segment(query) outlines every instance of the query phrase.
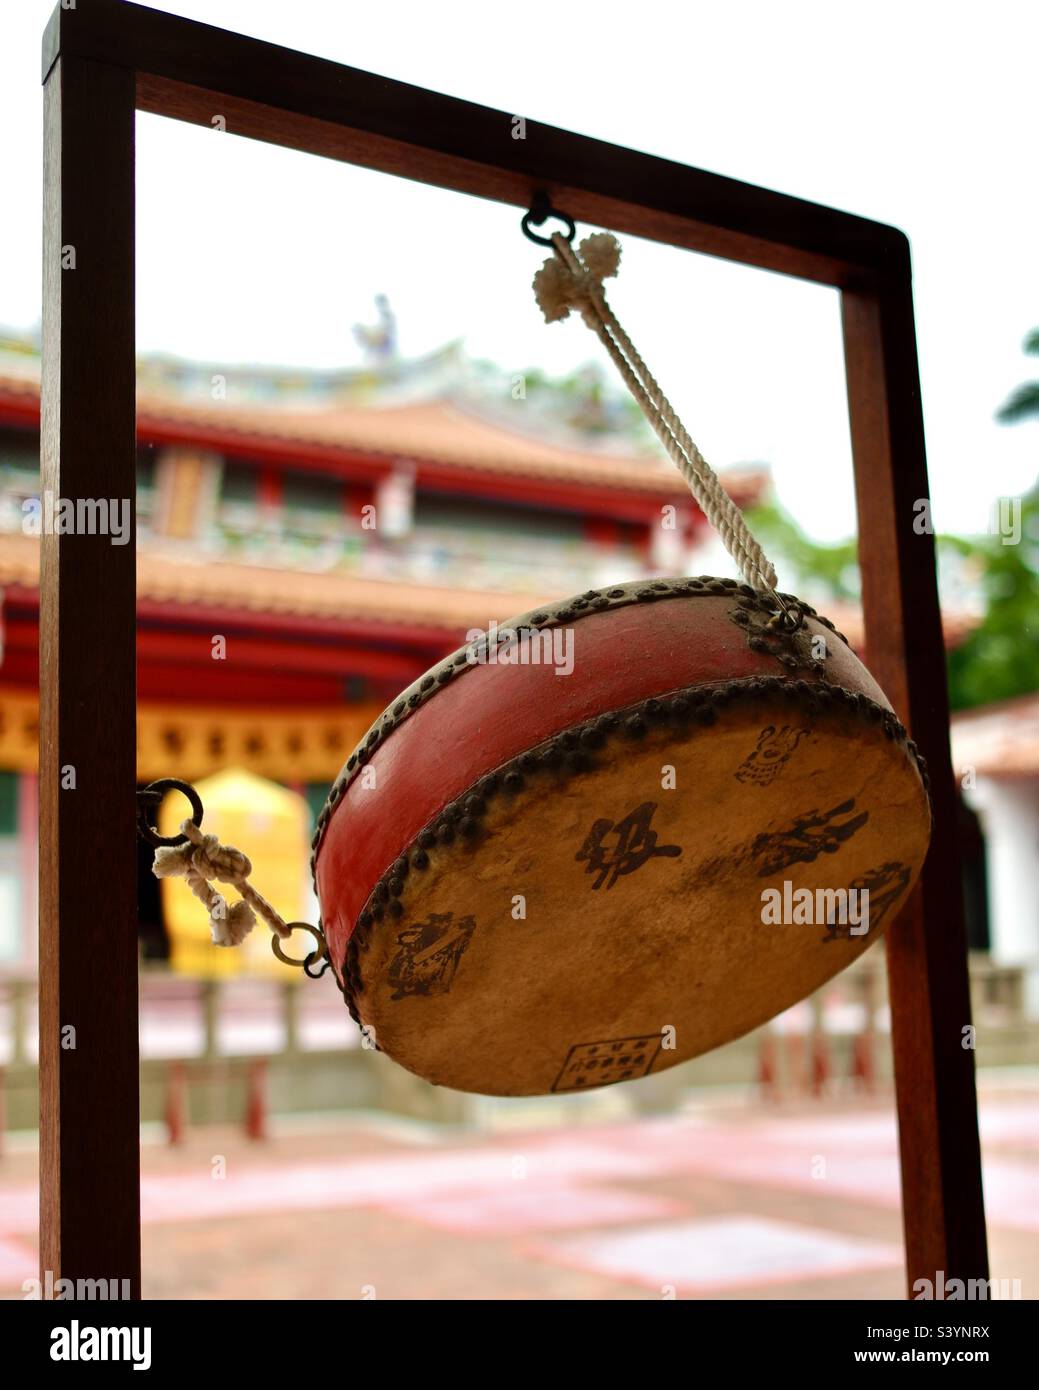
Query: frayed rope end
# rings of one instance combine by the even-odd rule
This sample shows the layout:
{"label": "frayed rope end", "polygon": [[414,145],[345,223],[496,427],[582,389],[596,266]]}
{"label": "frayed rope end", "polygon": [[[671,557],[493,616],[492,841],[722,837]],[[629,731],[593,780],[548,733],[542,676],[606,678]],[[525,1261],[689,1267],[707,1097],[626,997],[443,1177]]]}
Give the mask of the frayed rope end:
{"label": "frayed rope end", "polygon": [[239,945],[252,930],[256,921],[255,913],[249,903],[242,900],[235,902],[229,907],[222,895],[217,895],[218,901],[213,904],[210,913],[211,942],[216,946],[231,947]]}

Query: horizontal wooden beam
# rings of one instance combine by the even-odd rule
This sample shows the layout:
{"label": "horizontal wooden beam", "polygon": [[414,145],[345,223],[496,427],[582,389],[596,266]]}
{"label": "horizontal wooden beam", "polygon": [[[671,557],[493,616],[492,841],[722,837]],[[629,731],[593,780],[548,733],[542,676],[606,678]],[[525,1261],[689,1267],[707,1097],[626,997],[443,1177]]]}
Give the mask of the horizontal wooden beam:
{"label": "horizontal wooden beam", "polygon": [[544,189],[577,220],[759,267],[841,287],[906,268],[909,250],[903,234],[883,224],[526,119],[523,138],[515,138],[517,114],[498,111],[186,19],[117,0],[79,0],[74,10],[57,9],[44,39],[43,66],[45,76],[60,52],[125,66],[137,73],[137,103],[142,110],[212,127],[214,116],[222,116],[231,132],[526,208],[536,190]]}

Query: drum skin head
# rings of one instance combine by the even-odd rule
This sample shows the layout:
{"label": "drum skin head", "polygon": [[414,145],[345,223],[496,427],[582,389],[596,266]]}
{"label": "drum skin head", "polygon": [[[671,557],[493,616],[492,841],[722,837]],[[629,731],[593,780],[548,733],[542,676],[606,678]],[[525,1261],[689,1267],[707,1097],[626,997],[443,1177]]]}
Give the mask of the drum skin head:
{"label": "drum skin head", "polygon": [[[438,1085],[493,1095],[572,1093],[653,1074],[741,1036],[802,999],[852,962],[888,929],[920,870],[931,834],[926,772],[878,688],[839,635],[812,613],[793,637],[768,632],[760,599],[736,585],[704,579],[704,589],[657,589],[666,602],[632,600],[646,585],[617,587],[625,602],[589,611],[560,606],[576,640],[572,673],[519,677],[521,668],[442,662],[457,674],[400,714],[336,785],[317,838],[317,880],[333,966],[354,1015],[381,1051]],[[355,848],[375,817],[383,838],[364,855]],[[455,715],[462,710],[473,722],[460,731]]]}

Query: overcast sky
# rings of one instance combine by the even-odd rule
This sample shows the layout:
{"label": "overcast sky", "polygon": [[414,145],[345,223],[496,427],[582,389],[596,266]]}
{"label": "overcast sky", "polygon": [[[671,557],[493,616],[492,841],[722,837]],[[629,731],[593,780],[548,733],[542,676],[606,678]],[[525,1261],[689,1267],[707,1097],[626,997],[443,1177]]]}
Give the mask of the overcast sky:
{"label": "overcast sky", "polygon": [[[992,414],[1013,387],[1039,367],[1019,351],[1025,332],[1039,324],[1039,180],[1036,176],[1035,61],[1039,8],[1027,0],[991,0],[983,7],[946,0],[756,3],[644,0],[640,4],[394,0],[166,0],[159,7],[498,108],[892,223],[912,238],[924,401],[936,521],[940,529],[983,532],[992,498],[1027,490],[1039,472],[1039,424],[1001,428]],[[580,321],[544,326],[528,287],[540,255],[520,234],[516,210],[154,117],[138,118],[138,348],[222,361],[344,366],[359,360],[351,324],[372,319],[374,294],[389,293],[407,355],[464,336],[470,351],[516,371],[536,365],[558,373],[597,356],[602,350]],[[625,237],[621,275],[610,287],[610,301],[708,458],[718,466],[758,460],[772,464],[780,498],[814,535],[833,539],[855,528],[837,296],[822,288]],[[0,231],[0,326],[29,327],[39,319],[40,131],[39,38],[54,0],[3,0],[0,63],[5,205]]]}

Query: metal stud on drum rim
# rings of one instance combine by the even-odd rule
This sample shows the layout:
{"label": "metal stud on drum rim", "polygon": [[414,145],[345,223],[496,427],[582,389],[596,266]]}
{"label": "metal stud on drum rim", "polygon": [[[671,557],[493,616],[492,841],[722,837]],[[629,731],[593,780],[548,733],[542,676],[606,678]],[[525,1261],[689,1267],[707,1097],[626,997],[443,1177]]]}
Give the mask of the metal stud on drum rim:
{"label": "metal stud on drum rim", "polygon": [[[344,768],[319,819],[314,865],[331,965],[354,1017],[395,1061],[439,1084],[497,1095],[584,1089],[654,1073],[748,1031],[814,990],[880,937],[910,890],[926,851],[930,826],[926,770],[879,688],[832,625],[806,607],[799,631],[771,626],[768,600],[734,581],[704,578],[636,583],[585,593],[511,621],[507,629],[573,633],[574,673],[563,682],[546,666],[501,665],[452,654],[401,696],[372,727]],[[761,891],[789,883],[793,891],[850,890],[873,897],[870,927],[862,936],[816,924],[763,923]],[[665,764],[676,770],[677,787],[660,789]],[[524,899],[524,918],[509,915],[515,898]]]}

